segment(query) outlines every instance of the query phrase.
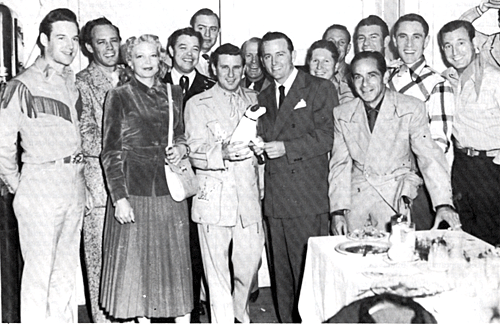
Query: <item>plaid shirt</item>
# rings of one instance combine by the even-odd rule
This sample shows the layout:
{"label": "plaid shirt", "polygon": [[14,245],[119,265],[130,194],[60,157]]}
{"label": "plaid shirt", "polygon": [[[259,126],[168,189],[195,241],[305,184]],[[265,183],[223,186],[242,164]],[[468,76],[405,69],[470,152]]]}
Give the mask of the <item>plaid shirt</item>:
{"label": "plaid shirt", "polygon": [[427,65],[424,57],[409,67],[404,64],[399,68],[395,69],[390,75],[388,85],[393,90],[408,95],[412,96],[425,102],[427,112],[429,119],[429,125],[433,139],[443,150],[446,154],[448,161],[451,165],[453,150],[450,150],[455,104],[452,85],[446,79]]}

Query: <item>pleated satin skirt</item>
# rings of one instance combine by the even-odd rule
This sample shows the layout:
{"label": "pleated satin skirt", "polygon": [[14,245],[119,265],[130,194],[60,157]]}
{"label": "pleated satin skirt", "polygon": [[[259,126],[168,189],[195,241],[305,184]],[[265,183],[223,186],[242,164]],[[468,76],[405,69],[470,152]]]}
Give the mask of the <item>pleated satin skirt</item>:
{"label": "pleated satin skirt", "polygon": [[187,205],[185,201],[180,203],[173,201],[169,195],[158,197],[146,197],[130,196],[129,201],[134,211],[135,223],[120,225],[114,217],[114,207],[108,202],[103,241],[103,263],[101,283],[101,305],[113,318],[124,319],[139,317],[158,318],[176,317],[190,313],[193,307],[192,282],[192,274],[189,245],[189,225]]}

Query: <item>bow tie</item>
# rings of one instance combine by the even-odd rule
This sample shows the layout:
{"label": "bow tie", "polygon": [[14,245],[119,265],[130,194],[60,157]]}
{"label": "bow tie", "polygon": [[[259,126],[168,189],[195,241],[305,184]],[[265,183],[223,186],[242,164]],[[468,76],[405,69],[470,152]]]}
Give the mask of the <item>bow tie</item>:
{"label": "bow tie", "polygon": [[202,54],[202,57],[207,61],[209,61],[210,57],[209,55],[205,53],[206,54]]}

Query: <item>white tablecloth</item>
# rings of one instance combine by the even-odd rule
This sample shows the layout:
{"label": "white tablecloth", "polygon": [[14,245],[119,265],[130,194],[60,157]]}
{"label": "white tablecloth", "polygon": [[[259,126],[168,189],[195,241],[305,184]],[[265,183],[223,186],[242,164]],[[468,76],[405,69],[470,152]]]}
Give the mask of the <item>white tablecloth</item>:
{"label": "white tablecloth", "polygon": [[492,246],[464,232],[436,231],[417,231],[417,237],[436,237],[445,235],[445,239],[450,236],[461,236],[464,250],[470,258],[468,263],[465,258],[461,260],[451,260],[447,270],[443,271],[430,270],[427,262],[394,263],[381,255],[345,255],[334,250],[337,245],[348,240],[345,236],[315,237],[309,239],[304,275],[299,300],[299,313],[304,323],[322,322],[333,316],[344,306],[356,300],[382,292],[381,287],[390,287],[401,283],[410,287],[426,287],[422,291],[435,295],[413,298],[436,317],[437,323],[468,323],[489,322],[493,314],[493,307],[499,306],[499,296],[498,292],[500,273],[500,257],[478,258],[479,254],[489,250],[491,257],[495,252]]}

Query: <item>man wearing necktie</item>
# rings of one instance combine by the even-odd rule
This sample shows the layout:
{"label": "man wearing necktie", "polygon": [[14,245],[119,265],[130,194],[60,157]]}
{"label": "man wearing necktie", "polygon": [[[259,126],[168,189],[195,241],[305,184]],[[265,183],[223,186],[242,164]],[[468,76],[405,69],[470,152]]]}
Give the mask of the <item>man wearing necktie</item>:
{"label": "man wearing necktie", "polygon": [[362,230],[367,222],[382,231],[386,231],[391,218],[395,213],[407,214],[406,202],[414,199],[422,180],[416,173],[412,166],[412,153],[416,156],[417,161],[432,199],[433,205],[437,212],[434,227],[444,220],[454,228],[460,228],[460,221],[452,206],[451,180],[448,165],[443,152],[431,137],[424,103],[416,98],[400,94],[386,87],[388,73],[384,57],[378,52],[362,52],[355,55],[351,63],[353,85],[358,97],[352,101],[337,107],[334,111],[335,136],[330,163],[329,184],[330,207],[332,214],[332,231],[336,234],[347,234],[357,229]]}
{"label": "man wearing necktie", "polygon": [[[393,41],[400,57],[398,61],[399,67],[392,71],[389,77],[388,87],[395,91],[412,96],[425,102],[426,112],[429,119],[429,125],[432,138],[446,155],[450,171],[453,158],[453,151],[451,138],[454,109],[455,105],[452,86],[443,76],[427,65],[424,55],[424,51],[429,42],[430,36],[428,35],[429,27],[424,18],[416,14],[408,14],[399,18],[393,29]],[[425,185],[419,188],[418,195],[414,201],[411,210],[417,230],[426,230],[431,228],[434,220],[434,213],[427,189]],[[418,170],[417,165],[413,166]]]}
{"label": "man wearing necktie", "polygon": [[[218,79],[217,85],[208,90],[195,96],[187,103],[185,113],[185,129],[187,140],[191,148],[190,161],[195,169],[199,184],[199,191],[193,199],[192,220],[198,224],[199,235],[205,272],[209,288],[211,323],[219,323],[250,322],[249,305],[249,297],[254,275],[257,271],[264,243],[257,160],[245,142],[230,142],[231,136],[247,108],[257,104],[257,92],[239,86],[245,64],[239,48],[231,44],[223,44],[213,54],[213,67]],[[233,250],[229,253],[231,244]]]}
{"label": "man wearing necktie", "polygon": [[213,77],[214,75],[211,69],[211,62],[210,62],[212,50],[217,41],[220,30],[220,20],[217,14],[208,8],[204,8],[197,11],[192,17],[190,21],[191,27],[200,32],[203,40],[201,43],[201,57],[196,67],[199,72],[208,77]]}
{"label": "man wearing necktie", "polygon": [[273,288],[276,293],[280,322],[300,322],[297,305],[300,284],[303,271],[307,241],[311,236],[328,235],[328,153],[333,142],[332,111],[338,103],[334,86],[330,81],[318,78],[296,69],[293,64],[296,55],[292,42],[285,34],[278,32],[268,32],[262,39],[259,51],[264,66],[273,80],[270,85],[259,94],[259,105],[266,107],[267,112],[259,118],[258,133],[264,141],[263,148],[256,149],[257,155],[265,151],[268,158],[265,167],[264,214],[269,225],[274,272],[276,281]]}
{"label": "man wearing necktie", "polygon": [[195,95],[211,88],[215,83],[215,81],[198,72],[195,67],[198,63],[203,39],[200,33],[189,27],[177,30],[172,33],[168,40],[167,46],[168,54],[172,57],[173,69],[165,75],[163,82],[170,83],[176,85],[180,85],[183,91],[183,101],[184,106],[188,100]]}
{"label": "man wearing necktie", "polygon": [[[165,75],[163,82],[181,86],[183,93],[183,103],[184,107],[189,99],[194,96],[209,89],[215,85],[215,81],[198,72],[195,67],[198,62],[203,41],[202,34],[190,27],[174,31],[168,39],[167,48],[168,52],[172,59],[173,65],[172,70]],[[203,281],[203,264],[198,236],[198,231],[197,224],[190,220],[190,249],[193,272],[193,282],[194,308],[192,315],[193,322],[199,321],[199,316],[204,314],[204,308],[200,301],[200,292]],[[191,206],[191,198],[188,198],[188,205]]]}

